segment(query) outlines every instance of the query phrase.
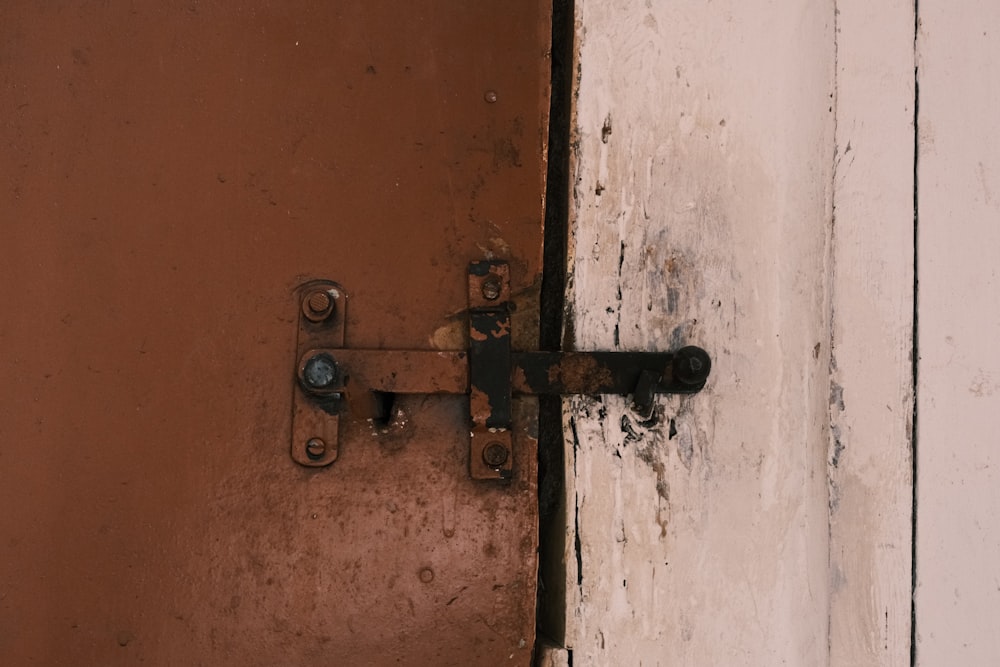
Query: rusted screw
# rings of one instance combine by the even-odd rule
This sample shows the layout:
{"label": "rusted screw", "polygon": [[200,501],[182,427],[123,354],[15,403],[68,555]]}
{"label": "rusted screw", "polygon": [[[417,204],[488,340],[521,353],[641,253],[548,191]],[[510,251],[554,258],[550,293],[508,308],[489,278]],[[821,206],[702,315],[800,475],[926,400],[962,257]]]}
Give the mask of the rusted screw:
{"label": "rusted screw", "polygon": [[502,466],[507,462],[509,454],[507,447],[503,444],[499,442],[490,442],[483,450],[483,460],[486,465],[492,468],[498,468]]}
{"label": "rusted screw", "polygon": [[491,301],[497,300],[500,296],[502,290],[500,281],[494,278],[491,278],[484,281],[482,285],[482,294],[485,299]]}
{"label": "rusted screw", "polygon": [[496,91],[490,90],[484,94],[484,98],[487,103],[495,103],[498,98]]}
{"label": "rusted screw", "polygon": [[310,293],[303,302],[303,313],[306,318],[313,322],[320,322],[327,319],[333,314],[335,307],[335,301],[327,290],[317,290]]}
{"label": "rusted screw", "polygon": [[420,570],[419,575],[418,575],[421,582],[426,583],[424,584],[430,583],[434,580],[435,576],[434,572],[431,568],[427,567]]}
{"label": "rusted screw", "polygon": [[312,458],[320,458],[326,453],[326,446],[324,441],[319,438],[310,438],[306,444],[306,453]]}

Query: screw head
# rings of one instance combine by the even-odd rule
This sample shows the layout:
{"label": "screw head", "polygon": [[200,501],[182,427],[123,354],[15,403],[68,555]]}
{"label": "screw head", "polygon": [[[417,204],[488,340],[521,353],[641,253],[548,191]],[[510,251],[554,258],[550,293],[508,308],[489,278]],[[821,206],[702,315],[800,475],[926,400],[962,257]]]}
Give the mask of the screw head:
{"label": "screw head", "polygon": [[302,380],[307,389],[322,390],[333,387],[338,380],[339,372],[335,361],[329,354],[320,353],[312,356],[305,363],[302,374]]}
{"label": "screw head", "polygon": [[487,103],[495,103],[498,98],[496,91],[490,90],[485,92],[484,98]]}
{"label": "screw head", "polygon": [[333,313],[335,309],[335,300],[333,296],[329,291],[320,289],[312,292],[307,295],[303,301],[302,306],[303,315],[309,320],[313,322],[321,322],[329,318]]}
{"label": "screw head", "polygon": [[418,576],[421,582],[426,584],[430,583],[435,579],[435,575],[432,569],[428,567],[424,567],[426,568],[421,569]]}
{"label": "screw head", "polygon": [[487,300],[494,301],[500,297],[502,290],[501,282],[496,277],[491,277],[484,281],[481,288],[483,297]]}
{"label": "screw head", "polygon": [[310,438],[306,444],[306,451],[309,457],[316,459],[320,458],[326,453],[326,446],[324,441],[319,438]]}
{"label": "screw head", "polygon": [[506,446],[499,442],[489,442],[483,450],[483,460],[486,465],[493,468],[498,468],[504,465],[507,461],[509,456],[509,452]]}

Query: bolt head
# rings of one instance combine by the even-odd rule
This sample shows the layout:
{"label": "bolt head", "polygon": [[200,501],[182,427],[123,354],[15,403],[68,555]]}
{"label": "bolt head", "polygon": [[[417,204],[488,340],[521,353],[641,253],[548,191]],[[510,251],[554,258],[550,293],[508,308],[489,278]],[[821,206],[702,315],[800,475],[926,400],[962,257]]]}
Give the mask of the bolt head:
{"label": "bolt head", "polygon": [[484,281],[482,285],[482,294],[485,299],[491,301],[497,300],[500,296],[503,289],[500,282],[496,277],[491,277]]}
{"label": "bolt head", "polygon": [[427,584],[431,583],[435,579],[435,574],[431,568],[427,567],[420,570],[419,575],[418,575],[421,582]]}
{"label": "bolt head", "polygon": [[310,438],[306,444],[306,451],[309,457],[316,459],[320,458],[326,453],[326,446],[324,441],[319,438]]}
{"label": "bolt head", "polygon": [[334,387],[339,379],[339,372],[336,362],[329,354],[321,353],[312,356],[305,363],[302,374],[302,381],[306,388],[316,390],[322,390]]}
{"label": "bolt head", "polygon": [[483,451],[483,460],[486,465],[492,468],[499,468],[505,464],[509,457],[509,453],[508,449],[503,443],[497,442],[492,442],[487,444]]}
{"label": "bolt head", "polygon": [[490,90],[485,92],[484,96],[484,100],[488,103],[495,103],[498,98],[496,91]]}
{"label": "bolt head", "polygon": [[309,293],[303,300],[302,307],[303,315],[309,320],[313,322],[321,322],[329,318],[334,313],[336,306],[335,297],[327,290],[320,289]]}

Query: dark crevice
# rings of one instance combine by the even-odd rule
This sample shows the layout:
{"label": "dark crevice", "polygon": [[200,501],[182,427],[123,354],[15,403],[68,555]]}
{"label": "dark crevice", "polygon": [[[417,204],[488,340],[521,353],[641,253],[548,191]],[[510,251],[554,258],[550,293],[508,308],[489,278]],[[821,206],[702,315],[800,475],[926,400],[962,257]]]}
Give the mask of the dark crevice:
{"label": "dark crevice", "polygon": [[618,275],[616,297],[617,302],[616,309],[616,321],[613,334],[613,342],[615,350],[620,348],[620,329],[622,313],[622,302],[623,298],[622,287],[623,279],[622,274],[625,256],[626,245],[624,241],[620,241],[620,251],[618,265]]}
{"label": "dark crevice", "polygon": [[[836,376],[836,347],[835,332],[836,312],[836,253],[837,193],[837,178],[840,160],[838,121],[840,109],[839,100],[839,85],[841,73],[839,59],[840,12],[836,0],[833,1],[833,89],[829,95],[831,106],[834,142],[833,143],[832,166],[830,227],[827,256],[829,263],[829,270],[827,275],[828,297],[828,329],[829,359],[827,373],[827,381],[832,392]],[[828,509],[827,520],[827,567],[829,572],[834,564],[834,553],[831,548],[835,543],[833,532],[838,490],[835,471],[828,463],[826,472]],[[826,626],[827,662],[833,653],[833,606],[827,608]],[[833,441],[835,453],[839,443],[837,423],[832,403],[827,414],[829,428],[829,436]],[[839,458],[835,454],[833,462]]]}
{"label": "dark crevice", "polygon": [[[552,0],[551,77],[542,279],[540,301],[539,346],[541,350],[556,351],[561,349],[566,322],[564,318],[569,224],[569,186],[571,107],[573,87],[574,8],[572,0]],[[566,573],[563,558],[566,548],[567,521],[572,520],[565,499],[565,452],[561,399],[557,396],[539,398],[539,567],[540,581],[537,615],[538,635],[559,644],[564,643],[565,627]]]}
{"label": "dark crevice", "polygon": [[[578,587],[582,592],[583,582],[582,551],[582,545],[580,537],[579,502],[574,502],[574,529],[575,543],[574,547],[577,570],[576,582]],[[577,434],[575,421],[571,422],[574,451],[574,474],[576,457],[575,455],[579,448],[579,439]]]}
{"label": "dark crevice", "polygon": [[918,324],[919,307],[918,296],[919,292],[918,233],[919,211],[918,167],[920,147],[919,142],[919,86],[918,45],[920,24],[918,0],[914,0],[914,98],[913,121],[913,294],[911,368],[912,396],[912,411],[910,437],[912,475],[911,540],[911,598],[910,667],[915,667],[917,663],[917,619],[916,598],[918,578],[917,574],[918,484],[918,464],[917,460],[918,432],[917,422],[918,418],[919,329]]}
{"label": "dark crevice", "polygon": [[548,151],[541,299],[540,346],[542,350],[560,350],[562,338],[567,256],[569,204],[569,175],[573,40],[573,13],[572,0],[553,0],[551,63],[552,67],[551,80]]}

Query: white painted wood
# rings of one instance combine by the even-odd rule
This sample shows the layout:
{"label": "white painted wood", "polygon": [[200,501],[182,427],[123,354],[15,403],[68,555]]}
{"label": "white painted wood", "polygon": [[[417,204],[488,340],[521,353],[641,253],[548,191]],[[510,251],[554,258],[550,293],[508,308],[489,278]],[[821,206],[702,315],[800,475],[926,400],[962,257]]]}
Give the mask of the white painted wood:
{"label": "white painted wood", "polygon": [[569,653],[565,648],[552,646],[553,645],[544,644],[539,647],[539,653],[536,662],[537,667],[569,667]]}
{"label": "white painted wood", "polygon": [[921,26],[918,38],[919,91],[918,314],[919,383],[918,387],[916,605],[917,661],[919,665],[1000,665],[1000,447],[997,440],[1000,427],[1000,279],[997,268],[1000,249],[1000,5],[994,0],[920,1]]}
{"label": "white painted wood", "polygon": [[912,463],[910,441],[913,393],[912,388],[914,84],[914,10],[912,0],[837,0],[836,137],[832,290],[833,357],[831,361],[831,442],[828,473],[830,484],[830,665],[908,665],[910,660],[912,528]]}
{"label": "white painted wood", "polygon": [[567,411],[574,447],[568,458],[576,480],[569,490],[580,543],[580,580],[571,566],[568,635],[575,665],[826,665],[830,619],[828,452],[830,441],[831,239],[834,145],[834,0],[722,1],[577,0],[579,68],[571,297],[576,346],[582,349],[668,349],[687,342],[707,347],[716,362],[708,389],[695,397],[663,399],[656,425],[641,425],[622,399],[572,399]]}

